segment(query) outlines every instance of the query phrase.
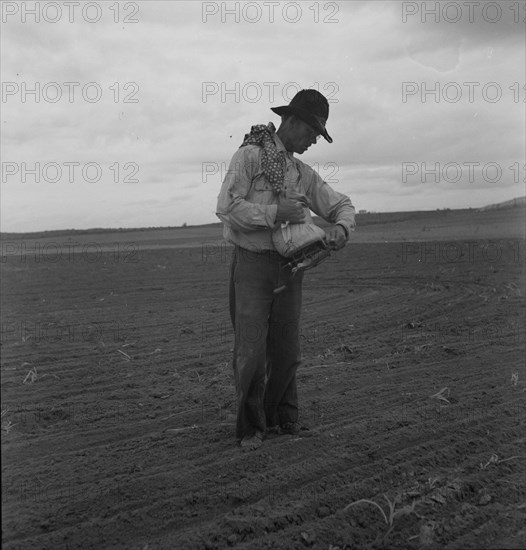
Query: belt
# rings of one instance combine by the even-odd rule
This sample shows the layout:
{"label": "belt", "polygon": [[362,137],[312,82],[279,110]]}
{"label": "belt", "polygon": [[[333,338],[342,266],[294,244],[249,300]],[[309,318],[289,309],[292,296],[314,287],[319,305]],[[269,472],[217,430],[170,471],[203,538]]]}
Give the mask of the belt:
{"label": "belt", "polygon": [[268,257],[280,261],[286,262],[289,261],[275,250],[270,249],[260,250],[251,250],[240,246],[235,244],[236,253],[253,255],[260,257]]}

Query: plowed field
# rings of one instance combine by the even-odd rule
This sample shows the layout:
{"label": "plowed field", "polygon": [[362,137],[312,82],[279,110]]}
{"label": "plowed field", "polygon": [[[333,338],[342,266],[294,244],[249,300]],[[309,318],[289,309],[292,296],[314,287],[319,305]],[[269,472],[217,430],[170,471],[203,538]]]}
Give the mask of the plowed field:
{"label": "plowed field", "polygon": [[525,438],[524,241],[519,238],[436,240],[421,241],[421,223],[397,242],[360,242],[359,236],[344,249],[305,275],[302,337],[304,362],[298,376],[302,423],[309,427],[311,437],[270,436],[257,451],[243,453],[234,440],[235,401],[231,363],[233,340],[227,305],[229,248],[194,246],[157,248],[139,247],[136,254],[123,256],[107,249],[95,258],[76,254],[59,258],[13,255],[2,261],[2,486],[3,548],[7,549],[217,549],[472,548],[525,548]]}

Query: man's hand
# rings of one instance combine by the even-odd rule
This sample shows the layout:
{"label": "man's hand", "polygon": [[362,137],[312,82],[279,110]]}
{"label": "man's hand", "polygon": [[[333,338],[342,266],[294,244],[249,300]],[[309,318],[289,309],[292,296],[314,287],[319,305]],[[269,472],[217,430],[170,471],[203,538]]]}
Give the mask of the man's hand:
{"label": "man's hand", "polygon": [[330,249],[335,250],[339,250],[346,245],[347,239],[345,231],[341,225],[336,225],[326,233],[326,240],[328,244]]}
{"label": "man's hand", "polygon": [[305,213],[304,208],[301,203],[296,200],[284,199],[278,205],[276,218],[276,222],[302,223],[305,218]]}

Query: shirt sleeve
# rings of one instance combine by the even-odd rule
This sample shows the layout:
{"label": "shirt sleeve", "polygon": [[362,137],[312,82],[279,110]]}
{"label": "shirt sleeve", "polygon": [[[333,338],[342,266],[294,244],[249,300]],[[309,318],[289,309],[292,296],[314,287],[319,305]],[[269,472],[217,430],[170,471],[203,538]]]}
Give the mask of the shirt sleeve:
{"label": "shirt sleeve", "polygon": [[218,198],[216,214],[225,225],[235,230],[246,232],[275,228],[277,210],[277,204],[264,204],[248,201],[247,197],[250,191],[252,182],[259,169],[259,146],[246,146],[241,148],[233,155]]}
{"label": "shirt sleeve", "polygon": [[355,215],[355,209],[349,197],[336,191],[332,188],[320,177],[318,173],[304,164],[303,169],[308,171],[309,175],[308,180],[307,193],[311,202],[310,208],[314,212],[328,222],[332,224],[341,225],[345,231],[347,238],[349,238],[350,234],[356,228]]}

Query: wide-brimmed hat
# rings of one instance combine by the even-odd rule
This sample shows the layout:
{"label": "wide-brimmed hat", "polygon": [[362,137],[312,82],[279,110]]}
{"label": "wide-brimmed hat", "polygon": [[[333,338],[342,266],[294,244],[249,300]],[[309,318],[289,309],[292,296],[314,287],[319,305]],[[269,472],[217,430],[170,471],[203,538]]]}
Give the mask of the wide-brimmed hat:
{"label": "wide-brimmed hat", "polygon": [[281,106],[270,109],[280,116],[290,114],[296,116],[308,124],[325,138],[329,143],[333,142],[325,127],[329,112],[329,105],[327,100],[321,93],[314,89],[305,89],[298,92],[287,106]]}

